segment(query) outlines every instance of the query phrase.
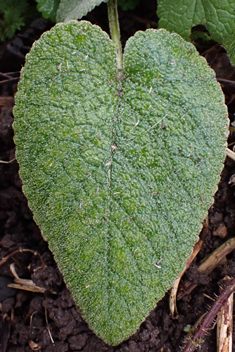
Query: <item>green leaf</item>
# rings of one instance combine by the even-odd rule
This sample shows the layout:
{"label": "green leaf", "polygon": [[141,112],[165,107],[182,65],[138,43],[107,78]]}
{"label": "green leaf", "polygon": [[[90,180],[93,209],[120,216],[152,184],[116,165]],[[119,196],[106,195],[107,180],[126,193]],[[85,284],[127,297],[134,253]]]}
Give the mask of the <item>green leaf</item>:
{"label": "green leaf", "polygon": [[214,77],[214,73],[191,45],[175,34],[171,34],[164,30],[140,32],[128,40],[124,55],[126,78],[122,83],[114,81],[116,70],[115,45],[101,29],[86,22],[71,21],[66,24],[59,24],[43,35],[28,55],[16,97],[14,130],[23,188],[35,218],[52,251],[77,304],[91,328],[109,344],[117,345],[132,334],[171,286],[175,278],[182,270],[200,231],[201,223],[213,199],[223,164],[227,130],[227,113],[222,92]]}
{"label": "green leaf", "polygon": [[107,2],[109,0],[61,0],[57,14],[57,22],[63,21],[66,22],[73,19],[79,19],[86,15],[89,12],[99,5],[103,2]]}
{"label": "green leaf", "polygon": [[43,17],[47,19],[49,19],[53,22],[56,22],[56,14],[59,6],[60,0],[36,0],[38,4],[37,7],[38,11],[42,12]]}
{"label": "green leaf", "polygon": [[222,43],[224,38],[234,32],[235,24],[235,0],[229,0],[224,1],[218,0],[178,0],[176,5],[176,0],[158,0],[158,15],[160,19],[159,26],[168,30],[176,32],[186,39],[189,40],[192,27],[201,24],[205,25],[209,31],[212,38],[217,42]]}
{"label": "green leaf", "polygon": [[226,49],[228,56],[229,54],[230,60],[233,66],[235,66],[235,29],[234,32],[230,35],[224,38],[223,40],[223,44]]}

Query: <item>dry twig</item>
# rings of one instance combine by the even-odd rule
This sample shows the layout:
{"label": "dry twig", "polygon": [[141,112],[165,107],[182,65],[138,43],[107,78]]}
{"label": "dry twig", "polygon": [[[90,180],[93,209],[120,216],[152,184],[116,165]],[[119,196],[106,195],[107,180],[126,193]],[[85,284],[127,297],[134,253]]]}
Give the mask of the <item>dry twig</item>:
{"label": "dry twig", "polygon": [[[10,269],[14,277],[14,283],[11,283],[6,286],[17,289],[19,289],[32,292],[44,293],[48,290],[46,289],[38,286],[31,280],[19,278],[15,270],[15,266],[13,263],[10,265]],[[55,293],[54,291],[53,293]]]}
{"label": "dry twig", "polygon": [[233,160],[235,160],[235,153],[231,150],[228,148],[226,148],[225,153],[225,154]]}
{"label": "dry twig", "polygon": [[33,253],[34,255],[38,255],[42,263],[43,269],[47,268],[46,267],[46,266],[40,254],[36,251],[29,249],[25,249],[19,248],[0,260],[0,266],[4,264],[7,260],[13,256],[18,253],[29,252]]}
{"label": "dry twig", "polygon": [[235,278],[234,276],[227,284],[224,289],[219,295],[202,321],[202,323],[200,324],[198,329],[192,338],[190,338],[182,352],[193,352],[203,341],[203,339],[205,335],[208,331],[213,322],[213,321],[223,305],[225,304],[228,299],[235,289]]}
{"label": "dry twig", "polygon": [[[229,253],[235,249],[235,238],[231,238],[209,255],[209,257],[204,261],[201,264],[198,268],[198,271],[204,274],[208,275],[219,265],[224,262],[225,258]],[[192,292],[194,288],[198,285],[190,282],[186,282],[185,284],[184,282],[184,290],[180,291],[177,297],[178,300],[182,299],[184,296]]]}
{"label": "dry twig", "polygon": [[[232,344],[233,322],[233,293],[232,293],[225,304],[222,307],[217,316],[217,352],[232,352]],[[225,284],[226,283],[231,279],[227,276],[223,280]],[[222,287],[221,290],[222,292]]]}

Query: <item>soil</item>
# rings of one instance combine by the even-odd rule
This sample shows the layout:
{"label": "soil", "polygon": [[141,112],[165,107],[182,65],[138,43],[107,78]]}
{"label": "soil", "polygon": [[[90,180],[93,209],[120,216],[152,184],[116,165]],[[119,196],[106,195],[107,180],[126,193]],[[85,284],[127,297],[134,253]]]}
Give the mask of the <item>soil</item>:
{"label": "soil", "polygon": [[[17,88],[17,78],[9,79],[0,75],[0,88],[0,160],[10,162],[0,164],[0,259],[4,258],[8,260],[0,262],[0,300],[1,304],[0,331],[0,352],[28,352],[32,351],[57,352],[77,351],[90,352],[106,351],[111,352],[173,352],[181,350],[186,336],[186,327],[191,326],[209,309],[215,296],[219,291],[220,280],[226,275],[235,276],[235,251],[230,253],[223,264],[219,266],[209,275],[201,275],[197,268],[200,261],[234,235],[235,227],[235,184],[232,177],[235,173],[235,162],[227,157],[213,205],[209,211],[209,227],[200,252],[182,279],[183,283],[190,281],[197,284],[197,288],[177,302],[179,314],[175,320],[171,317],[169,311],[169,293],[159,302],[134,335],[117,347],[109,347],[93,333],[81,316],[66,286],[49,249],[33,219],[33,216],[27,205],[27,200],[22,192],[15,152],[12,124],[13,120],[12,109],[14,102],[13,98]],[[38,38],[42,32],[52,26],[46,21],[41,20],[17,36],[15,40],[2,47],[3,54],[0,59],[0,72],[10,72],[19,70],[23,63],[24,57],[34,40]],[[228,107],[231,124],[235,119],[235,89],[232,81],[235,80],[235,72],[223,48],[217,45],[205,52],[207,60],[215,70],[218,78],[230,81],[221,83]],[[145,1],[140,1],[140,5],[132,12],[120,12],[123,42],[138,30],[157,26],[156,1],[150,0],[147,6]],[[45,289],[44,294],[8,287],[9,283],[13,283],[12,264],[20,278],[31,280],[38,286]],[[106,20],[106,6],[103,4],[90,13],[87,19],[101,26],[104,30],[108,30],[108,24]],[[210,329],[199,351],[216,351],[216,330]],[[230,147],[235,143],[235,134],[231,132],[228,141]],[[235,351],[235,343],[232,350]]]}

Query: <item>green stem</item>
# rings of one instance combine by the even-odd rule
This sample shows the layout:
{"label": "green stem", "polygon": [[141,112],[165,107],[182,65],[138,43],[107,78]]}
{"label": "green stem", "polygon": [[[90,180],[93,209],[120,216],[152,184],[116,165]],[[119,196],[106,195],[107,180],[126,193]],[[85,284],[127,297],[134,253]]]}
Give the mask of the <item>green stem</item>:
{"label": "green stem", "polygon": [[124,71],[123,58],[122,47],[120,37],[120,32],[118,16],[117,1],[118,0],[109,0],[107,4],[108,10],[108,15],[110,31],[111,37],[115,45],[116,51],[117,67],[116,80],[121,82],[124,78]]}

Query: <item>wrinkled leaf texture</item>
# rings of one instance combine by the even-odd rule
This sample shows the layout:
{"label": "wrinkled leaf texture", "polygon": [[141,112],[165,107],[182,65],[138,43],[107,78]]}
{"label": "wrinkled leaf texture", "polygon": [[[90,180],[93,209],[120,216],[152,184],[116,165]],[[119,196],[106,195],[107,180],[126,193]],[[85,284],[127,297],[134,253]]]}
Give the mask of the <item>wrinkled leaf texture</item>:
{"label": "wrinkled leaf texture", "polygon": [[23,188],[37,222],[51,249],[77,304],[91,328],[108,343],[116,345],[133,334],[183,269],[201,227],[201,223],[213,199],[223,164],[227,130],[227,114],[223,96],[213,72],[191,44],[185,41],[179,36],[163,30],[151,30],[136,33],[126,44],[124,55],[126,78],[122,83],[115,81],[116,61],[114,44],[100,28],[85,21],[79,22],[71,21],[65,24],[58,24],[37,41],[28,55],[16,96],[14,130]]}
{"label": "wrinkled leaf texture", "polygon": [[234,44],[231,47],[231,39],[234,43],[235,30],[235,0],[203,0],[205,1],[197,0],[178,0],[177,2],[174,0],[158,0],[158,8],[157,13],[160,19],[159,24],[160,27],[179,34],[188,41],[190,36],[192,27],[200,24],[205,25],[211,36],[214,40],[221,44],[224,44],[231,58],[231,60],[235,65],[235,59]]}

